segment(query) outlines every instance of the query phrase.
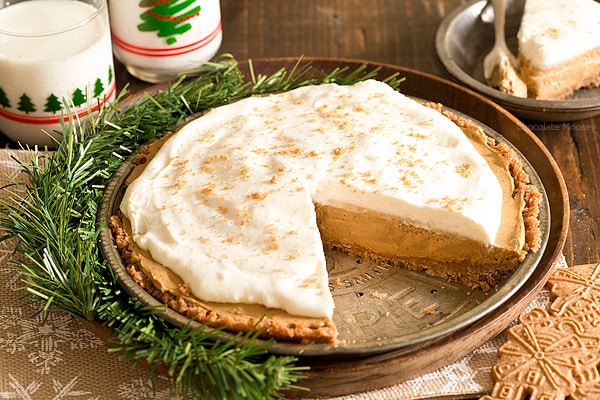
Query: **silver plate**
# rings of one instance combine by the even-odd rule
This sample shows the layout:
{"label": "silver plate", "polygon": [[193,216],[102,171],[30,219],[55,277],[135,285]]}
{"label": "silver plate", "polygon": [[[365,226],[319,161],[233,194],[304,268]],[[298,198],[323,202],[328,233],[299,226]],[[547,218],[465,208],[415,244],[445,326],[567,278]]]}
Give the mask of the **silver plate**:
{"label": "silver plate", "polygon": [[[540,211],[540,224],[542,232],[542,248],[536,253],[530,253],[514,273],[502,280],[496,287],[487,293],[418,272],[352,257],[338,251],[327,251],[327,263],[330,285],[335,304],[334,322],[339,330],[339,343],[335,345],[309,345],[278,342],[268,348],[272,353],[305,356],[349,357],[370,355],[385,352],[408,352],[426,344],[430,344],[462,330],[492,313],[519,290],[537,267],[547,245],[550,228],[549,206],[542,182],[530,163],[522,156],[518,149],[496,132],[476,121],[488,135],[510,146],[519,157],[532,182],[542,193],[543,200]],[[136,284],[127,272],[119,254],[113,243],[112,233],[105,222],[117,212],[125,188],[124,182],[133,167],[133,156],[122,165],[106,188],[104,198],[99,210],[99,223],[104,224],[100,236],[100,250],[115,272],[122,287],[131,295],[146,305],[162,305]],[[185,316],[166,308],[161,317],[180,328],[190,322]],[[234,339],[234,335],[223,333],[217,338],[229,341]],[[458,115],[464,115],[454,110],[449,110]]]}
{"label": "silver plate", "polygon": [[[483,73],[483,60],[494,44],[493,9],[488,2],[481,0],[474,0],[454,10],[445,17],[438,29],[435,43],[438,57],[449,73],[457,80],[491,99],[521,118],[554,122],[569,121],[592,117],[600,114],[600,88],[580,90],[568,99],[561,101],[552,101],[515,97],[502,92],[487,85]],[[506,0],[506,40],[510,49],[517,55],[517,36],[522,16],[525,0]]]}

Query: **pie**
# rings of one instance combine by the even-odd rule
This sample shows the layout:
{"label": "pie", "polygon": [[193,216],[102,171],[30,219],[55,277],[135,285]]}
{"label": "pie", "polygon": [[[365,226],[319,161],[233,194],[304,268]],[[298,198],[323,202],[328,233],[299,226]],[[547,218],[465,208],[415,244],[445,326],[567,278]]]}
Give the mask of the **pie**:
{"label": "pie", "polygon": [[237,332],[258,328],[263,337],[302,343],[335,343],[334,302],[330,292],[324,248],[336,248],[353,255],[421,271],[487,291],[518,266],[528,252],[539,250],[541,239],[538,216],[541,195],[510,148],[485,135],[479,125],[444,110],[441,105],[421,103],[399,93],[383,82],[369,80],[349,86],[330,84],[301,87],[287,92],[247,98],[210,110],[164,138],[144,148],[130,177],[119,211],[111,220],[115,241],[132,277],[154,296],[186,316]]}

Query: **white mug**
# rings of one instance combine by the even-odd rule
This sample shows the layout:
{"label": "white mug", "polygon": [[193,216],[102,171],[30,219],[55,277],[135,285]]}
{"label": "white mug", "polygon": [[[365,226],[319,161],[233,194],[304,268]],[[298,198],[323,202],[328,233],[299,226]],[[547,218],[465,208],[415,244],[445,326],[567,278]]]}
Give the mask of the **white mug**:
{"label": "white mug", "polygon": [[90,112],[94,111],[105,102],[115,100],[116,90],[108,14],[105,0],[0,0],[0,131],[13,140],[28,145],[54,145],[51,136],[60,142],[64,123],[68,125],[71,118],[82,120]]}
{"label": "white mug", "polygon": [[109,0],[109,7],[114,55],[132,75],[142,80],[153,83],[164,81],[175,74],[191,70],[210,59],[217,53],[222,41],[222,26],[219,0]]}

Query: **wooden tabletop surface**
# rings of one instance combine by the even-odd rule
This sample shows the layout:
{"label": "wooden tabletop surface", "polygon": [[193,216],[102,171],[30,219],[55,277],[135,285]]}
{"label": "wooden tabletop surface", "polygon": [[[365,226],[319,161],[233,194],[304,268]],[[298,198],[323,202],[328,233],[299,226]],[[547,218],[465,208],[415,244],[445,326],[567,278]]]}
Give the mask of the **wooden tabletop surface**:
{"label": "wooden tabletop surface", "polygon": [[[308,56],[350,58],[388,63],[410,68],[452,80],[438,58],[434,46],[435,33],[441,21],[448,13],[466,2],[458,0],[337,0],[289,1],[285,0],[221,0],[224,37],[220,52],[233,54],[238,60],[290,56]],[[542,121],[523,121],[545,144],[559,165],[568,187],[571,208],[570,229],[564,251],[568,265],[595,263],[600,261],[600,124],[600,117],[557,123]],[[132,91],[142,90],[147,84],[132,78],[121,65],[116,65],[118,84],[129,82]]]}

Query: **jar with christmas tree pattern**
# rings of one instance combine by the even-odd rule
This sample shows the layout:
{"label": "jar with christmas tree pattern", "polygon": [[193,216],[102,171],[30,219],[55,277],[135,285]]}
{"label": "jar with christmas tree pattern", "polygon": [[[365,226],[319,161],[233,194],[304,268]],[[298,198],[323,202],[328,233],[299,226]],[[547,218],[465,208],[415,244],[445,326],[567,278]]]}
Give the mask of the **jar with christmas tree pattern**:
{"label": "jar with christmas tree pattern", "polygon": [[116,58],[125,65],[130,74],[142,80],[153,83],[164,81],[178,74],[193,70],[214,56],[220,47],[222,39],[220,0],[109,0],[109,10],[113,43],[113,51]]}

